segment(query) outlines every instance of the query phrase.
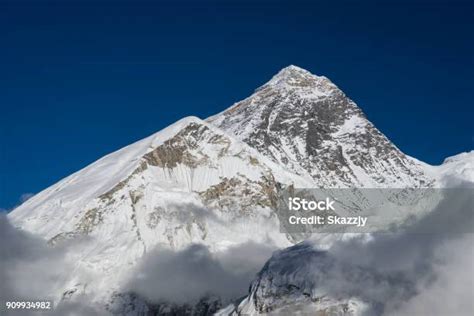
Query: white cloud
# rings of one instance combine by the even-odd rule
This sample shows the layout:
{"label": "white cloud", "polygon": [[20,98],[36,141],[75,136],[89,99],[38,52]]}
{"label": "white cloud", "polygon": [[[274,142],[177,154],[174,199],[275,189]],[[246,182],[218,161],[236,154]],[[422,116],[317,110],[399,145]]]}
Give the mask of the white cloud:
{"label": "white cloud", "polygon": [[[62,247],[51,247],[47,245],[46,241],[33,235],[16,228],[10,223],[5,213],[0,213],[0,302],[10,301],[41,300],[53,300],[57,299],[56,295],[62,291],[60,280],[64,277],[65,271],[73,271],[74,263],[67,260],[66,249]],[[62,302],[57,306],[51,315],[94,315],[90,302],[84,299],[73,302]],[[30,315],[32,312],[22,313],[16,309],[11,315]]]}
{"label": "white cloud", "polygon": [[218,296],[225,301],[240,297],[246,294],[249,284],[264,263],[271,255],[275,247],[253,243],[247,243],[236,247],[232,247],[225,251],[212,254],[204,245],[192,245],[185,249],[177,252],[166,249],[158,249],[146,255],[142,262],[133,274],[135,277],[130,281],[128,290],[140,295],[152,303],[167,302],[179,304],[194,303],[208,295]]}

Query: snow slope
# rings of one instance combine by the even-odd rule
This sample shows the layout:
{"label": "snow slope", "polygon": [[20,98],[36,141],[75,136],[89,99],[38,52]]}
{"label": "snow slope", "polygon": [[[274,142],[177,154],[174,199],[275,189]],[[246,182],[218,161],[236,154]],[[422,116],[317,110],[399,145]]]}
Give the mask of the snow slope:
{"label": "snow slope", "polygon": [[[148,250],[158,246],[178,250],[195,243],[205,244],[212,251],[224,250],[228,247],[249,241],[267,243],[282,247],[291,246],[291,241],[279,231],[278,220],[271,207],[278,185],[283,183],[306,187],[312,185],[312,180],[289,173],[244,143],[227,135],[215,127],[195,117],[188,117],[158,133],[107,156],[47,189],[13,211],[9,217],[16,226],[45,238],[52,246],[87,236],[87,242],[82,242],[74,253],[77,273],[64,288],[63,293],[51,293],[58,301],[64,299],[65,293],[79,293],[95,297],[98,302],[107,301],[120,287],[127,277],[130,270]],[[73,299],[75,295],[68,295],[68,299]]]}
{"label": "snow slope", "polygon": [[468,183],[474,183],[474,150],[472,151],[463,153],[453,156],[446,158],[444,162],[439,166],[429,167],[430,171],[434,174],[441,186],[452,186],[463,182]]}

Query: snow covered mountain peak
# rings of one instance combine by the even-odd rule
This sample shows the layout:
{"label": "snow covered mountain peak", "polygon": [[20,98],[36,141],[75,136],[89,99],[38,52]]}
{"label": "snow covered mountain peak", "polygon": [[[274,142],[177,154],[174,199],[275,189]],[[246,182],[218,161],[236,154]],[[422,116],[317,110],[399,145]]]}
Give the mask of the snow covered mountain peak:
{"label": "snow covered mountain peak", "polygon": [[72,251],[76,274],[71,278],[64,276],[65,283],[61,285],[61,291],[49,293],[56,301],[73,300],[76,292],[94,296],[100,304],[107,302],[126,280],[131,270],[148,251],[157,247],[172,249],[178,251],[192,244],[203,244],[212,251],[223,251],[229,247],[247,242],[267,243],[282,247],[291,245],[292,241],[279,231],[278,219],[272,208],[279,185],[283,183],[306,187],[312,184],[311,179],[307,179],[286,171],[248,145],[206,122],[194,117],[187,117],[144,139],[106,156],[36,195],[10,213],[8,217],[14,225],[37,235],[56,248],[71,242],[76,247]]}
{"label": "snow covered mountain peak", "polygon": [[292,90],[297,89],[308,97],[317,97],[326,96],[337,88],[329,79],[323,76],[317,76],[302,68],[292,65],[284,68],[275,75],[265,84],[256,90],[270,89],[285,90]]}
{"label": "snow covered mountain peak", "polygon": [[387,187],[426,186],[431,181],[424,173],[422,166],[405,155],[368,121],[361,109],[327,78],[316,76],[294,65],[283,69],[268,82],[258,89],[249,97],[239,102],[217,115],[210,117],[207,121],[242,140],[277,163],[297,174],[312,177],[320,187],[346,187],[350,186],[369,187]]}
{"label": "snow covered mountain peak", "polygon": [[301,80],[306,80],[310,81],[312,80],[316,80],[318,77],[314,75],[308,71],[304,69],[294,65],[290,65],[284,68],[283,68],[275,75],[272,78],[268,83],[271,84],[275,84],[282,81]]}

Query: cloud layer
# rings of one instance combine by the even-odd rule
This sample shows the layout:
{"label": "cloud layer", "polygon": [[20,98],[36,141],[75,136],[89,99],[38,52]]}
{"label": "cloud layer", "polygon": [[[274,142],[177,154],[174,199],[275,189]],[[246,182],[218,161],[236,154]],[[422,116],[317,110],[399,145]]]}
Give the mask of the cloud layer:
{"label": "cloud layer", "polygon": [[[74,264],[67,260],[67,248],[72,245],[66,243],[60,247],[51,247],[42,239],[14,227],[9,221],[5,213],[0,213],[0,301],[3,305],[5,301],[40,301],[57,299],[56,294],[60,293],[70,272],[74,270]],[[64,301],[57,305],[48,315],[99,315],[93,308],[87,298],[77,297],[74,302]],[[31,311],[12,310],[10,315],[31,315]]]}
{"label": "cloud layer", "polygon": [[310,269],[313,280],[317,280],[315,286],[322,289],[334,297],[358,298],[370,306],[367,315],[471,315],[474,310],[473,300],[474,294],[474,194],[472,189],[460,189],[448,193],[438,206],[423,218],[395,233],[384,233],[372,234],[368,242],[366,236],[337,242],[325,253],[315,253],[308,257],[317,269]]}
{"label": "cloud layer", "polygon": [[264,263],[271,255],[274,248],[270,246],[253,243],[246,243],[227,250],[212,254],[204,245],[192,245],[185,249],[177,252],[167,249],[156,249],[145,257],[134,273],[134,277],[127,286],[129,290],[142,296],[149,302],[158,303],[163,301],[180,304],[197,302],[200,298],[210,295],[218,296],[224,301],[237,298],[246,294],[249,284]]}

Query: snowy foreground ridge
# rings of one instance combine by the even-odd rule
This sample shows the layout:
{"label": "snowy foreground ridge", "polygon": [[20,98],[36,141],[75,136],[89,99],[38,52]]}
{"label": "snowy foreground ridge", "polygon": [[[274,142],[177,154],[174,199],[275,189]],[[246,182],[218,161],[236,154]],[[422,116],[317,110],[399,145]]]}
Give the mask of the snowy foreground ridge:
{"label": "snowy foreground ridge", "polygon": [[[315,250],[320,243],[328,247],[333,241],[314,238],[305,241],[303,237],[281,233],[274,208],[277,191],[291,185],[302,188],[437,188],[450,186],[454,181],[474,183],[474,151],[449,158],[440,166],[430,166],[404,154],[369,121],[359,107],[326,77],[314,75],[296,66],[290,66],[283,69],[250,96],[220,113],[205,120],[194,117],[184,118],[163,130],[104,157],[34,196],[9,214],[8,219],[14,226],[43,240],[52,249],[59,251],[67,269],[57,269],[53,286],[43,289],[42,295],[52,298],[57,306],[78,306],[87,302],[87,312],[79,308],[78,314],[119,314],[138,315],[142,313],[207,315],[217,312],[221,315],[254,315],[274,312],[287,315],[296,311],[321,315],[362,315],[370,302],[361,297],[326,292],[319,284],[324,284],[325,272],[332,264],[332,258],[323,250]],[[186,259],[198,261],[216,259],[218,272],[210,271],[218,280],[205,282],[209,287],[204,298],[189,290],[191,283],[172,284],[174,279],[161,276],[152,289],[143,286],[140,280],[151,276],[141,268],[164,266],[167,274],[183,274],[182,270],[173,271],[173,266],[180,267]],[[251,263],[255,264],[248,280],[242,277],[244,290],[228,291],[236,281],[230,277],[228,285],[219,283],[224,277],[223,271],[243,269]],[[37,294],[16,288],[17,295],[31,296]],[[244,263],[235,265],[238,250]],[[275,249],[279,249],[268,262],[264,263]],[[270,249],[263,258],[260,249]]]}

